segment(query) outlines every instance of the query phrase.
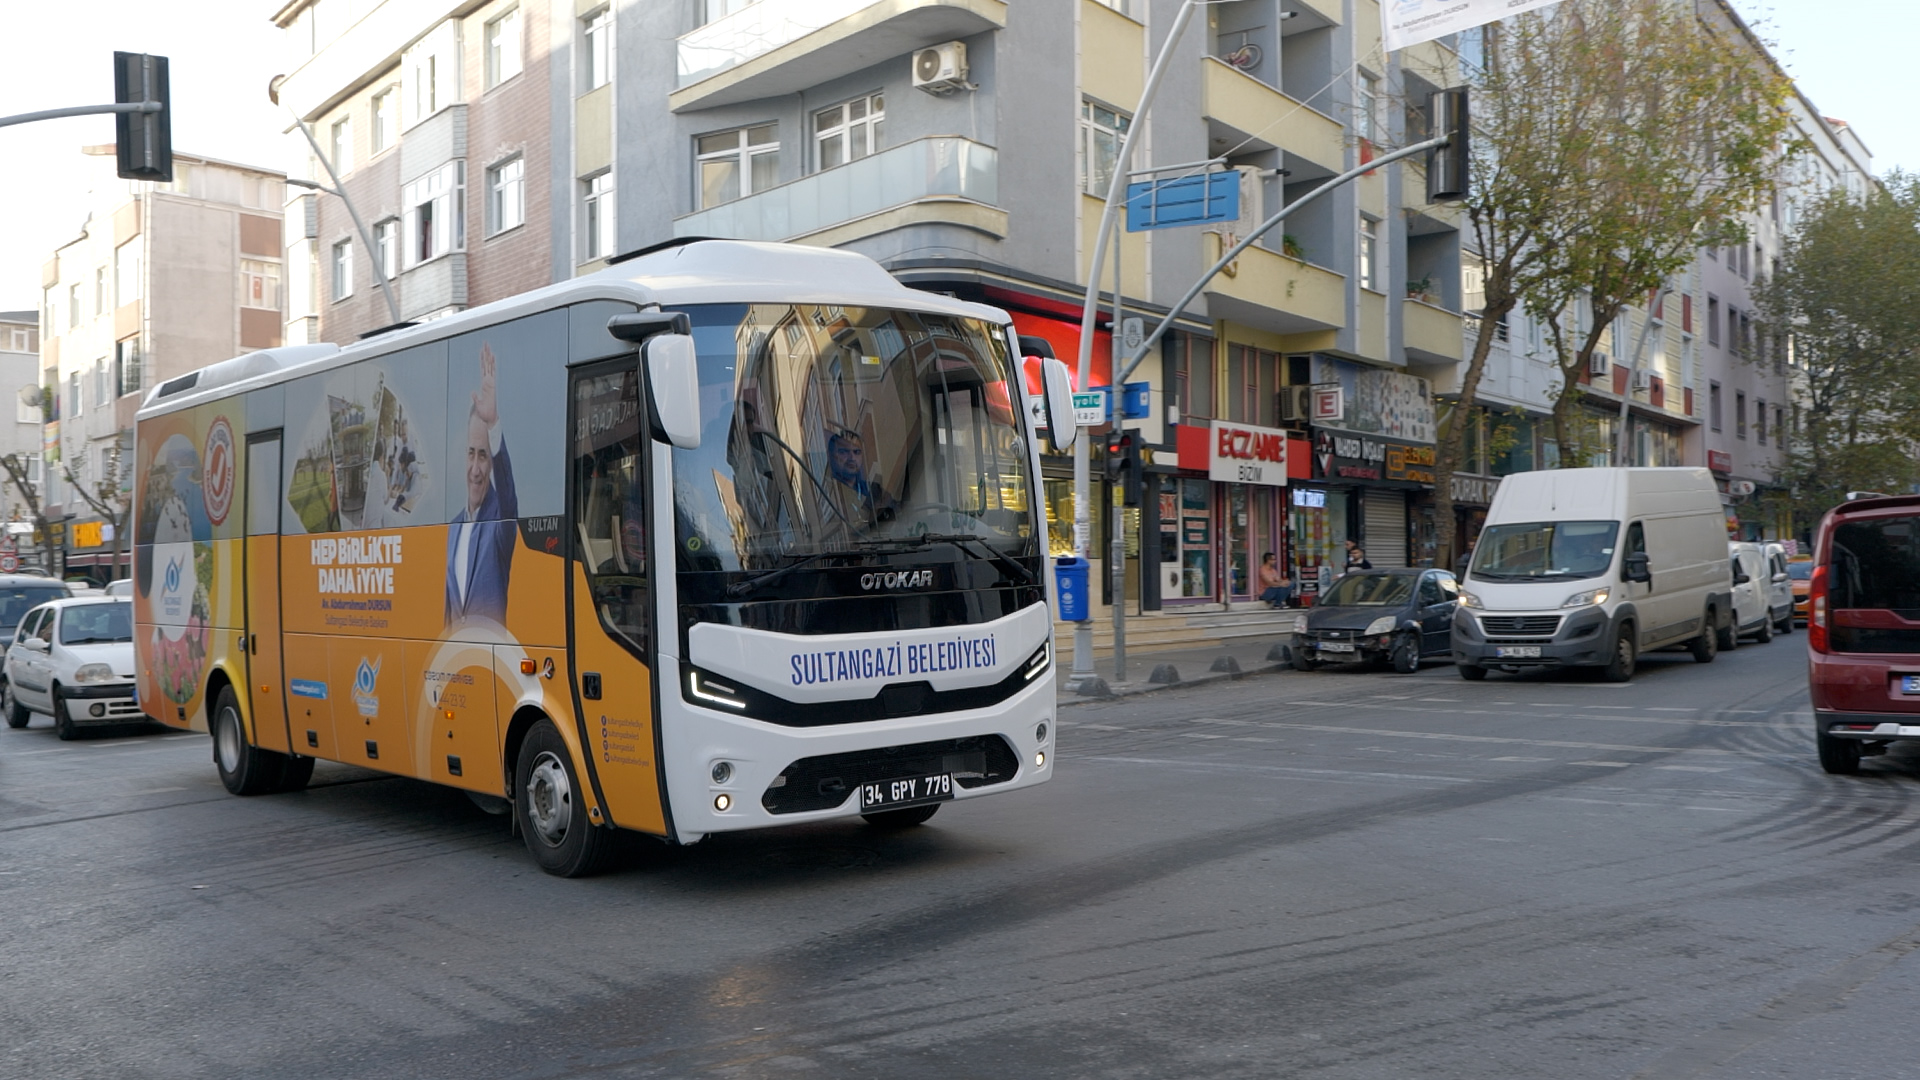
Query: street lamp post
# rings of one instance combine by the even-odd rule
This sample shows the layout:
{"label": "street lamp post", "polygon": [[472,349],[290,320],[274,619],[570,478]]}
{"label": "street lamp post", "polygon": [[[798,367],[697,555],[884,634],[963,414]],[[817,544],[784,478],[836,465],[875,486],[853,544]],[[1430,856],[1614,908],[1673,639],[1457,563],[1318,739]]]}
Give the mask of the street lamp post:
{"label": "street lamp post", "polygon": [[[288,105],[288,110],[298,128],[308,142],[316,158],[325,170],[333,186],[329,187],[310,180],[288,178],[289,185],[336,196],[342,201],[368,254],[375,281],[387,305],[392,323],[397,324],[403,321],[400,309],[372,239],[354,203],[347,194],[335,169],[306,122]],[[273,103],[280,104],[279,87],[286,76],[276,76],[270,81],[268,95]]]}

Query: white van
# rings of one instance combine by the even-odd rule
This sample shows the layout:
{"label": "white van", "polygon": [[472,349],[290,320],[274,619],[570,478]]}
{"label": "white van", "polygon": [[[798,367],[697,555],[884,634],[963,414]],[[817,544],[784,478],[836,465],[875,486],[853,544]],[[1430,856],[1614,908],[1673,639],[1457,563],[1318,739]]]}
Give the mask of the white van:
{"label": "white van", "polygon": [[1778,544],[1761,545],[1753,542],[1729,542],[1729,552],[1733,577],[1734,613],[1737,637],[1751,636],[1761,643],[1769,642],[1783,624],[1790,630],[1792,600],[1783,551]]}
{"label": "white van", "polygon": [[1491,669],[1600,667],[1611,682],[1630,679],[1641,651],[1685,643],[1699,663],[1711,662],[1719,649],[1735,647],[1731,569],[1724,509],[1709,472],[1702,468],[1587,468],[1525,472],[1503,478],[1476,543],[1453,624],[1453,657],[1463,678],[1478,681]]}

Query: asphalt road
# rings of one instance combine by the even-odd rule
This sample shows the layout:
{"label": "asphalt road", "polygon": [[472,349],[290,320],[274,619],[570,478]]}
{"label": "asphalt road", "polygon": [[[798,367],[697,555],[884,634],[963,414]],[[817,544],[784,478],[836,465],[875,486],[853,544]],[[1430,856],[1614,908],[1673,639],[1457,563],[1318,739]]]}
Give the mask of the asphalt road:
{"label": "asphalt road", "polygon": [[306,794],[236,800],[218,786],[205,737],[149,733],[60,744],[44,718],[0,740],[0,1076],[38,1077],[861,1077],[1795,1078],[1920,1076],[1911,1029],[1920,999],[1920,867],[1915,861],[1920,755],[1871,758],[1862,778],[1826,778],[1814,762],[1800,634],[1695,665],[1683,653],[1647,657],[1631,685],[1539,676],[1466,683],[1442,665],[1405,677],[1386,672],[1292,672],[1063,710],[1058,779],[1035,791],[945,807],[929,825],[897,835],[841,824],[718,838],[685,850],[639,844],[616,873],[576,882],[541,875],[504,826],[456,792],[324,765]]}

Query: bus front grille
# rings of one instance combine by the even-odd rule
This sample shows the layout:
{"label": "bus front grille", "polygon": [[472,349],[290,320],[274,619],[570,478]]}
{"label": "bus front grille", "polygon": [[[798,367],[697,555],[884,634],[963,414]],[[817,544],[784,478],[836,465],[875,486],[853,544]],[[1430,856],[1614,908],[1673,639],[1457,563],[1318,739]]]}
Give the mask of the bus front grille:
{"label": "bus front grille", "polygon": [[873,749],[800,759],[790,764],[764,792],[760,803],[772,815],[822,810],[840,806],[856,793],[861,784],[938,773],[950,773],[958,786],[969,789],[1012,781],[1018,768],[1018,758],[1003,736],[988,735]]}

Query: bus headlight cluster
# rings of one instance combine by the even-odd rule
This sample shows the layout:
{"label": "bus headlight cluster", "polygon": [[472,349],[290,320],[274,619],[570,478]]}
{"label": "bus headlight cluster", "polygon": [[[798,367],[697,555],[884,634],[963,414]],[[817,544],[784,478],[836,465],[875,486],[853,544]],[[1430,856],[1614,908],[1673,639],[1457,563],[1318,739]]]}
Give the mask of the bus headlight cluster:
{"label": "bus headlight cluster", "polygon": [[700,701],[732,709],[741,710],[746,709],[746,702],[732,695],[740,693],[737,688],[703,675],[699,670],[693,670],[689,672],[689,691],[694,698]]}
{"label": "bus headlight cluster", "polygon": [[729,810],[732,803],[732,799],[730,795],[726,793],[720,793],[714,797],[714,807],[717,812],[725,812]]}
{"label": "bus headlight cluster", "polygon": [[734,769],[730,762],[718,761],[711,766],[711,777],[714,784],[723,785],[730,781],[734,773]]}
{"label": "bus headlight cluster", "polygon": [[1024,673],[1024,678],[1030,681],[1046,670],[1050,662],[1050,643],[1042,645],[1039,650],[1028,660]]}

